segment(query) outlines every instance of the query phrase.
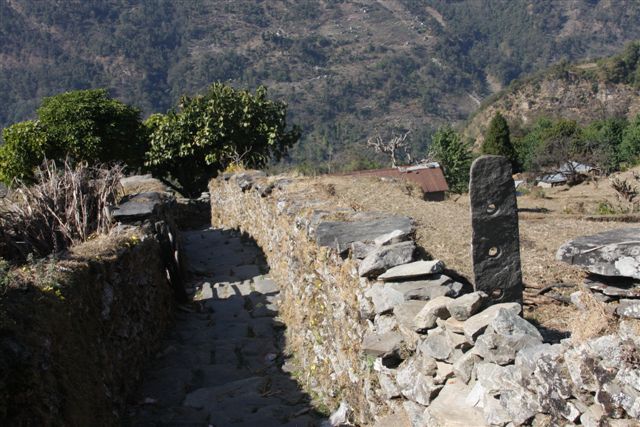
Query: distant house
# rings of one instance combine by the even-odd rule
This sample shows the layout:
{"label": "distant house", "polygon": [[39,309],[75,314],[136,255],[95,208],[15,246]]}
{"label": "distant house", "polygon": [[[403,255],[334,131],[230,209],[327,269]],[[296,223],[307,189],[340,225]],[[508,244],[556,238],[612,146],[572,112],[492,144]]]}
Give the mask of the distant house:
{"label": "distant house", "polygon": [[422,189],[424,199],[431,201],[441,201],[445,199],[445,192],[449,189],[441,168],[437,161],[425,164],[412,166],[404,166],[393,168],[368,170],[339,174],[345,176],[367,176],[384,177],[405,179],[418,185]]}
{"label": "distant house", "polygon": [[566,184],[567,182],[567,177],[562,173],[557,173],[553,174],[548,174],[538,178],[537,181],[538,181],[537,186],[544,188],[549,188]]}
{"label": "distant house", "polygon": [[592,166],[572,161],[570,161],[565,163],[559,168],[557,172],[551,173],[538,178],[537,179],[539,187],[548,188],[566,184],[571,181],[575,180],[576,176],[593,174],[599,172],[598,169]]}

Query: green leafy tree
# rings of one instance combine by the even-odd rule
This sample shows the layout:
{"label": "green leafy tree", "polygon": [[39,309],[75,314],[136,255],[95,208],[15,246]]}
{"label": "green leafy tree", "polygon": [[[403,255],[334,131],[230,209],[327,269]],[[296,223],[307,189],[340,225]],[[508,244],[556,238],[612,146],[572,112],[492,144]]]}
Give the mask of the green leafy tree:
{"label": "green leafy tree", "polygon": [[469,175],[472,159],[471,148],[470,144],[466,143],[451,127],[445,126],[434,133],[430,150],[430,156],[441,164],[443,171],[451,192],[458,193],[462,193],[468,190]]}
{"label": "green leafy tree", "polygon": [[497,112],[491,121],[487,130],[481,149],[482,154],[500,155],[509,158],[512,162],[516,162],[516,153],[510,138],[510,131],[507,122],[500,112]]}
{"label": "green leafy tree", "polygon": [[528,170],[543,171],[557,171],[565,164],[570,161],[584,162],[591,163],[586,157],[587,156],[581,143],[581,129],[574,120],[560,119],[556,121],[542,119],[534,129],[533,135],[525,137],[525,139],[538,140],[532,148],[530,161],[526,164],[531,168]]}
{"label": "green leafy tree", "polygon": [[601,168],[604,172],[609,173],[618,169],[622,160],[620,151],[624,133],[629,123],[625,118],[611,118],[609,119],[599,120],[592,122],[581,130],[580,148],[586,161],[596,165]]}
{"label": "green leafy tree", "polygon": [[631,164],[636,164],[640,157],[640,115],[637,115],[633,121],[629,123],[628,127],[624,130],[620,147],[620,160]]}
{"label": "green leafy tree", "polygon": [[239,162],[248,167],[262,167],[272,158],[279,160],[300,137],[299,128],[287,129],[286,118],[287,104],[267,99],[267,88],[259,87],[254,94],[244,90],[238,90],[220,83],[213,83],[204,94],[192,97],[182,96],[178,108],[165,115],[152,115],[146,123],[150,133],[150,146],[145,163],[157,174],[176,181],[178,189],[185,195],[195,195],[206,188],[207,181],[233,162]]}
{"label": "green leafy tree", "polygon": [[527,129],[522,137],[514,141],[514,147],[516,152],[518,163],[525,171],[531,171],[536,169],[537,155],[538,147],[544,143],[546,137],[553,125],[553,122],[549,118],[541,117],[531,127]]}
{"label": "green leafy tree", "polygon": [[38,120],[16,123],[2,131],[5,143],[0,149],[0,178],[8,183],[17,178],[29,181],[33,176],[33,170],[46,159],[57,161],[69,158],[74,161],[85,161],[90,164],[118,161],[127,163],[131,168],[142,167],[146,148],[146,135],[138,110],[108,96],[104,89],[69,92],[46,98],[37,112]]}

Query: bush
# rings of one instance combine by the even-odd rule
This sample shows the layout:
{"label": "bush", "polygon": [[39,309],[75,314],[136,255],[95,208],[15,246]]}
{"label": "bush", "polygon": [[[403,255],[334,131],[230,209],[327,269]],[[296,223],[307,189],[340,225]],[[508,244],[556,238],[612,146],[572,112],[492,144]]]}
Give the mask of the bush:
{"label": "bush", "polygon": [[300,133],[297,127],[287,130],[286,118],[287,104],[267,99],[267,90],[263,87],[258,88],[254,94],[244,90],[238,90],[220,83],[215,83],[209,87],[205,94],[193,97],[183,96],[178,109],[165,115],[153,115],[145,122],[150,134],[150,146],[145,163],[157,174],[177,181],[179,191],[186,195],[197,195],[206,188],[207,181],[233,162],[242,163],[248,167],[263,167],[271,158],[280,159],[299,138]]}
{"label": "bush", "polygon": [[32,254],[40,258],[66,249],[71,245],[87,240],[93,233],[106,233],[111,225],[108,207],[116,202],[123,170],[119,165],[109,168],[89,167],[81,163],[73,167],[66,161],[60,171],[52,161],[45,164],[35,172],[36,183],[31,186],[21,185],[13,193],[12,197],[0,211],[0,257],[13,261],[23,262]]}
{"label": "bush", "polygon": [[510,131],[507,122],[500,112],[497,112],[489,124],[481,150],[482,154],[497,155],[503,156],[514,162],[516,161],[516,154],[510,138]]}
{"label": "bush", "polygon": [[470,144],[464,142],[460,136],[450,127],[447,126],[438,130],[434,135],[430,149],[430,155],[441,164],[446,179],[451,192],[456,193],[462,193],[468,191],[469,176],[472,159]]}
{"label": "bush", "polygon": [[38,120],[18,123],[6,128],[3,133],[5,144],[0,147],[0,179],[9,185],[15,179],[30,181],[34,179],[34,171],[45,159],[63,161],[68,158],[72,161],[82,161],[94,164],[116,161],[125,162],[132,168],[142,167],[146,148],[146,137],[138,110],[109,97],[105,89],[73,91],[46,98],[37,112]]}

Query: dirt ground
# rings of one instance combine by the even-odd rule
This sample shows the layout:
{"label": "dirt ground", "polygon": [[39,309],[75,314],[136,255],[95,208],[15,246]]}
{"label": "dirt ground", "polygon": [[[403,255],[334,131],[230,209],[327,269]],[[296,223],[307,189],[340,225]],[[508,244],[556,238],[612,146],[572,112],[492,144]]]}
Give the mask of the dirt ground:
{"label": "dirt ground", "polygon": [[[562,243],[579,236],[617,228],[633,226],[627,222],[635,218],[628,215],[606,215],[594,219],[599,204],[604,201],[619,210],[628,209],[628,204],[619,202],[607,179],[603,178],[596,182],[587,182],[571,188],[565,186],[547,189],[542,192],[524,190],[518,198],[522,268],[525,288],[525,316],[551,330],[564,332],[569,330],[571,321],[576,317],[576,309],[570,304],[560,301],[578,289],[586,274],[578,269],[555,260],[555,253]],[[471,233],[469,200],[468,195],[454,196],[443,202],[429,202],[422,200],[419,190],[406,183],[376,178],[336,177],[317,177],[317,186],[328,188],[340,204],[358,209],[390,212],[410,216],[417,221],[417,241],[433,257],[443,260],[448,268],[455,270],[473,282],[470,248]],[[544,288],[555,284],[563,285],[550,290]],[[632,176],[630,171],[622,177]],[[607,221],[596,221],[603,218]]]}

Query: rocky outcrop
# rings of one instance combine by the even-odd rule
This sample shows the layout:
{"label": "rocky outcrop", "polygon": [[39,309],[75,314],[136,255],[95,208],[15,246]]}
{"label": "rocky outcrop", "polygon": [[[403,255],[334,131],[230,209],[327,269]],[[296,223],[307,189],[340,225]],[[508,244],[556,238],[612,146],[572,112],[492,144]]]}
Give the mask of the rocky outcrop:
{"label": "rocky outcrop", "polygon": [[[210,182],[213,225],[238,228],[252,236],[266,253],[273,278],[282,287],[281,314],[287,326],[288,349],[295,361],[297,376],[311,394],[354,424],[433,426],[521,425],[534,423],[598,425],[603,419],[637,419],[640,391],[632,380],[638,368],[638,336],[631,326],[618,333],[579,343],[569,340],[547,344],[536,327],[521,317],[522,307],[518,302],[488,305],[490,300],[483,292],[475,292],[447,276],[441,261],[419,259],[419,249],[411,257],[399,256],[403,251],[388,250],[392,245],[412,242],[413,230],[405,228],[397,232],[384,227],[377,229],[378,237],[363,230],[362,222],[388,223],[398,220],[380,213],[364,213],[336,205],[305,179],[257,176],[245,173],[240,180],[232,176]],[[274,190],[266,196],[256,189],[272,185]],[[326,231],[331,229],[331,238],[317,237]],[[393,235],[401,236],[403,243],[387,238]]]}
{"label": "rocky outcrop", "polygon": [[516,82],[509,88],[498,95],[475,113],[464,129],[464,136],[474,139],[476,149],[482,145],[488,124],[497,112],[502,113],[510,124],[530,125],[539,117],[564,117],[575,120],[582,124],[601,118],[603,114],[613,117],[625,116],[630,119],[640,111],[640,103],[637,90],[631,85],[609,82],[593,77],[593,70],[583,69],[577,66],[559,73],[550,72],[544,75],[520,82]]}

